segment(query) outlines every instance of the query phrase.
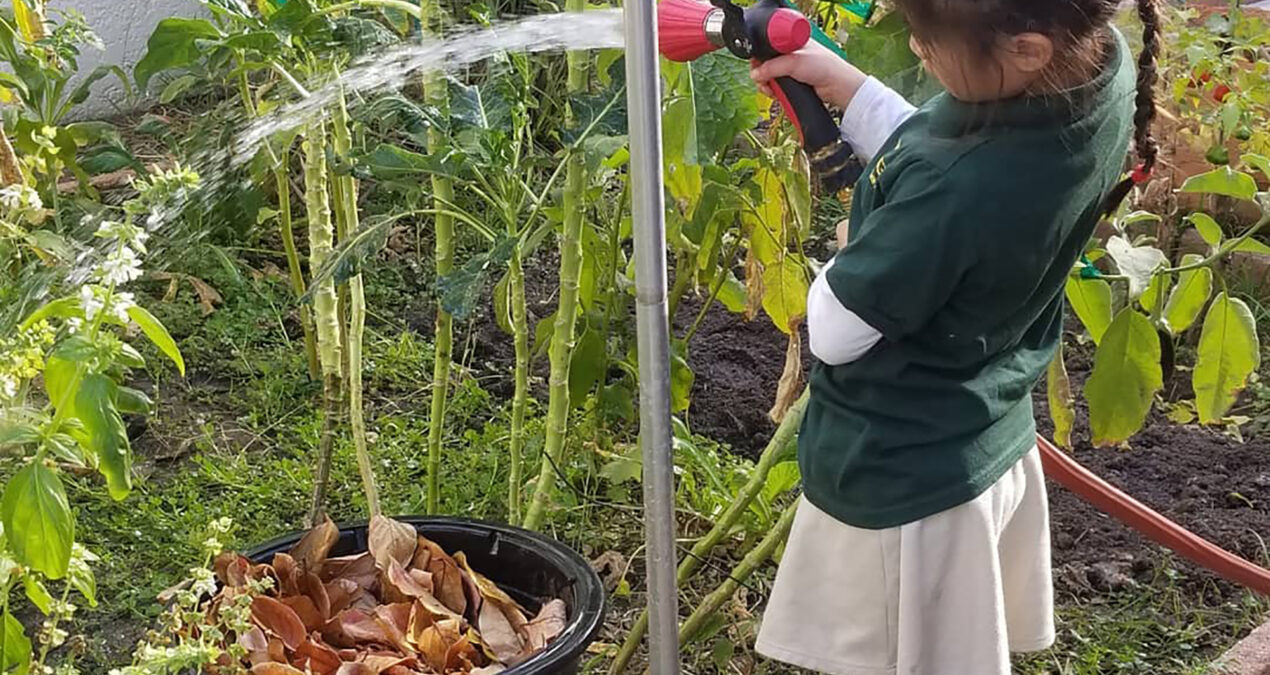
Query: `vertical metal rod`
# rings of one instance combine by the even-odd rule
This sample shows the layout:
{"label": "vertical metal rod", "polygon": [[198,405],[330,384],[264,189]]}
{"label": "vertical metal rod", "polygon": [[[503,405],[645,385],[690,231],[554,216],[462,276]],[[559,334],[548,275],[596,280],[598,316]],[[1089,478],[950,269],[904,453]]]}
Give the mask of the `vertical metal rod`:
{"label": "vertical metal rod", "polygon": [[636,317],[640,388],[640,443],[642,453],[649,616],[649,667],[652,675],[677,675],[679,668],[675,538],[674,490],[670,390],[670,359],[660,111],[660,85],[655,0],[624,0],[624,13],[633,229],[636,281]]}

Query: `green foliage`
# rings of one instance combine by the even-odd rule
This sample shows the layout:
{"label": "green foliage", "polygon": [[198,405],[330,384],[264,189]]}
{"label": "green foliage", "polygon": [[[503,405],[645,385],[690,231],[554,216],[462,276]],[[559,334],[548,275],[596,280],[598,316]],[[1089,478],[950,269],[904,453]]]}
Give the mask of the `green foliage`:
{"label": "green foliage", "polygon": [[1208,424],[1220,421],[1233,405],[1237,396],[1260,365],[1260,344],[1258,340],[1256,322],[1246,303],[1223,292],[1218,294],[1211,305],[1205,318],[1198,348],[1198,357],[1193,374],[1193,382],[1196,398],[1196,407],[1201,423]]}
{"label": "green foliage", "polygon": [[1094,445],[1111,445],[1125,441],[1142,426],[1156,393],[1162,386],[1159,337],[1147,317],[1127,307],[1120,311],[1105,332],[1096,352],[1093,370],[1085,386],[1084,392],[1090,407],[1090,420]]}
{"label": "green foliage", "polygon": [[[1164,309],[1164,319],[1169,329],[1175,335],[1186,331],[1194,322],[1211,296],[1213,288],[1213,270],[1207,266],[1182,272],[1178,276],[1178,281],[1170,293]],[[1201,256],[1189,254],[1181,259],[1183,265],[1197,264],[1202,260]]]}
{"label": "green foliage", "polygon": [[1065,292],[1067,300],[1096,344],[1100,342],[1112,320],[1112,294],[1110,286],[1106,281],[1099,279],[1089,279],[1077,276],[1072,276],[1067,279]]}
{"label": "green foliage", "polygon": [[75,529],[74,519],[60,477],[40,461],[32,461],[14,475],[6,485],[0,504],[0,519],[4,524],[7,542],[19,562],[53,579],[60,579],[66,576],[69,569]]}

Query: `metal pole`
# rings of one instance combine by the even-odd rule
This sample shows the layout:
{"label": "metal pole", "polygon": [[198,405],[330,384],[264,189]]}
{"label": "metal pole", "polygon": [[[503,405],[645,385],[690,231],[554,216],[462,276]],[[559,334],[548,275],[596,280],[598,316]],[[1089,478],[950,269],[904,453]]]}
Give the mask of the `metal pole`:
{"label": "metal pole", "polygon": [[675,675],[679,672],[674,499],[670,380],[670,358],[660,112],[660,85],[655,0],[624,0],[624,13],[633,229],[635,263],[637,340],[640,386],[640,443],[642,452],[649,617],[649,667],[652,675]]}

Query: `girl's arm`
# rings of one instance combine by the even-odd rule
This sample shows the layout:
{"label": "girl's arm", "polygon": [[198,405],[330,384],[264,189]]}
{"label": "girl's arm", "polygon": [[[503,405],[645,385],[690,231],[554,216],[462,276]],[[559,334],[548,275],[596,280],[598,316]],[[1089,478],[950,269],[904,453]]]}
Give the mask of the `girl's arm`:
{"label": "girl's arm", "polygon": [[873,76],[869,78],[859,87],[844,111],[841,126],[843,137],[852,147],[861,162],[868,163],[890,136],[917,108]]}
{"label": "girl's arm", "polygon": [[828,365],[841,365],[855,361],[862,357],[881,340],[882,334],[840,303],[827,282],[826,274],[835,262],[831,259],[823,268],[811,286],[807,302],[807,321],[810,350],[816,358]]}

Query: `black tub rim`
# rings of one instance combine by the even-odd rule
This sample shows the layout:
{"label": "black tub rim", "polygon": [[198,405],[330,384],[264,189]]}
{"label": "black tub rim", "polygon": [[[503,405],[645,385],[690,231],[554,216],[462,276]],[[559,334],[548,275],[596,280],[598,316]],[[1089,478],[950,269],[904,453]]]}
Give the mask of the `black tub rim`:
{"label": "black tub rim", "polygon": [[[595,640],[603,624],[606,596],[601,580],[587,560],[570,547],[559,541],[537,532],[501,523],[464,517],[448,516],[401,515],[387,517],[411,525],[418,531],[421,526],[466,531],[486,535],[495,534],[508,540],[531,546],[542,553],[549,563],[573,577],[576,616],[570,618],[564,631],[545,649],[521,663],[502,671],[508,675],[545,675],[576,668],[589,645]],[[263,555],[285,551],[299,541],[306,531],[296,531],[278,536],[248,549],[243,556],[257,562]],[[340,533],[369,528],[369,520],[335,522]]]}

